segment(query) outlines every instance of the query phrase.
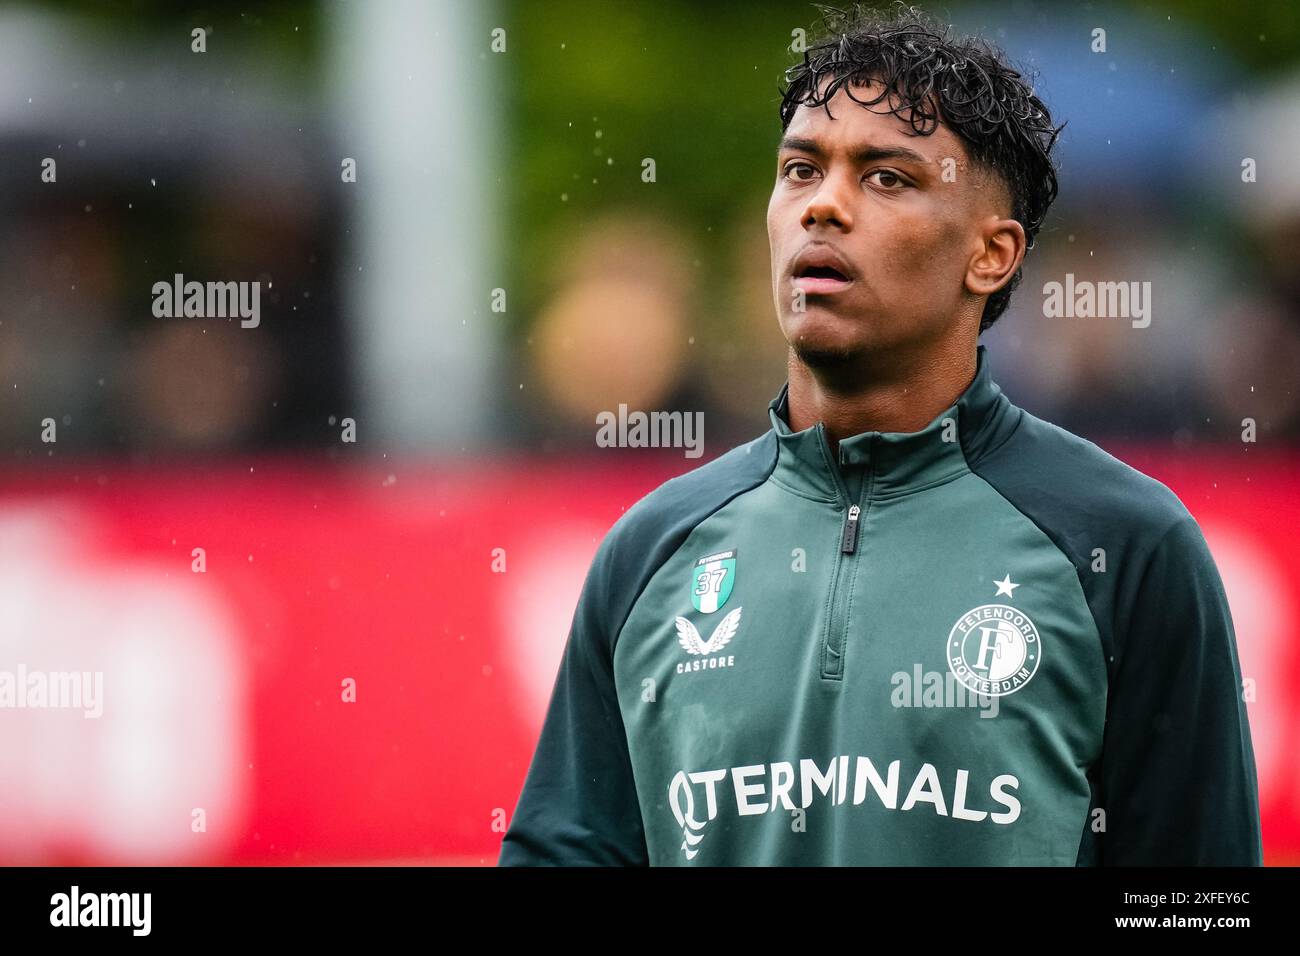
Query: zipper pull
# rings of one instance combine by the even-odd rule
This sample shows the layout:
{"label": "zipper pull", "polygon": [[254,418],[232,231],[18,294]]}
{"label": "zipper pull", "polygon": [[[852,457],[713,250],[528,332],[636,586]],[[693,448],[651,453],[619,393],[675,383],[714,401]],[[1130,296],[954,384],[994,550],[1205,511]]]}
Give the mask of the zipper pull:
{"label": "zipper pull", "polygon": [[853,554],[856,548],[857,528],[861,509],[859,505],[855,504],[849,508],[844,525],[841,549],[843,554]]}

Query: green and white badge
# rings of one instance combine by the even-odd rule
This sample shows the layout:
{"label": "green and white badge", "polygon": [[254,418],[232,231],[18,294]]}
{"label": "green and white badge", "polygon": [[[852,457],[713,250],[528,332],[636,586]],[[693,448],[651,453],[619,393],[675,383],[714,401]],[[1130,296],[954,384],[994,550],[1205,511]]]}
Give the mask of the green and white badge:
{"label": "green and white badge", "polygon": [[694,566],[692,581],[692,602],[697,610],[704,613],[715,612],[725,605],[732,593],[736,574],[736,550],[729,550],[700,557]]}

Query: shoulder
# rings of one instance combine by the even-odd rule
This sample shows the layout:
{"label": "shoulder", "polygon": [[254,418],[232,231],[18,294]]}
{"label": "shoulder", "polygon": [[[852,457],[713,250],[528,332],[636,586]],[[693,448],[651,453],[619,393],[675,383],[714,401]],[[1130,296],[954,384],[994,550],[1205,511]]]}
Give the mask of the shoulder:
{"label": "shoulder", "polygon": [[637,554],[652,558],[655,543],[667,538],[683,537],[696,525],[736,497],[766,481],[774,466],[777,451],[774,432],[769,432],[731,449],[717,458],[663,483],[640,499],[620,517],[607,534],[600,547],[604,559],[616,561]]}
{"label": "shoulder", "polygon": [[1098,630],[1109,667],[1125,656],[1130,634],[1149,631],[1144,614],[1197,604],[1227,606],[1215,565],[1201,530],[1183,502],[1166,485],[1112,456],[1095,443],[1022,410],[1022,419],[1008,439],[972,465],[972,470],[1038,527],[1073,565]]}
{"label": "shoulder", "polygon": [[777,450],[774,433],[770,431],[732,449],[717,458],[665,482],[636,502],[611,529],[610,536],[637,538],[658,533],[683,523],[695,524],[737,496],[764,482],[774,467]]}
{"label": "shoulder", "polygon": [[1173,530],[1195,522],[1181,500],[1168,486],[1111,455],[1097,444],[1021,409],[1019,425],[1005,442],[972,465],[973,470],[1077,559],[1085,558],[1095,547],[1118,546],[1127,554],[1153,550]]}
{"label": "shoulder", "polygon": [[764,483],[774,467],[777,451],[775,435],[771,430],[692,470],[666,481],[640,499],[615,522],[599,545],[588,576],[588,585],[605,613],[607,630],[612,644],[635,601],[655,571],[667,561],[697,525],[738,496]]}
{"label": "shoulder", "polygon": [[600,543],[590,572],[607,613],[610,635],[616,635],[637,597],[656,570],[674,553],[696,526],[738,496],[764,483],[774,467],[777,450],[774,432],[769,431],[692,470],[667,481],[641,498],[618,519]]}

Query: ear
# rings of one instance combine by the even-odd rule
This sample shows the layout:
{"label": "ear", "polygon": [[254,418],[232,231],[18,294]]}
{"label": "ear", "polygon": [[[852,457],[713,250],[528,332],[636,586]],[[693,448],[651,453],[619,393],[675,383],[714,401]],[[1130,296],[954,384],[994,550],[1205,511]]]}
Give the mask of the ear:
{"label": "ear", "polygon": [[1012,277],[1023,261],[1027,247],[1027,243],[1023,227],[1017,220],[990,216],[981,226],[979,234],[979,248],[969,262],[965,278],[965,288],[972,294],[978,296],[988,296],[1002,288]]}

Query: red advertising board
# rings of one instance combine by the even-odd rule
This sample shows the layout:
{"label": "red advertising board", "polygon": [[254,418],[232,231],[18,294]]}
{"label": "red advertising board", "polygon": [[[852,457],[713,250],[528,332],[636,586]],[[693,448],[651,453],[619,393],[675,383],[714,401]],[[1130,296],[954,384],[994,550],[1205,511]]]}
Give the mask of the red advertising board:
{"label": "red advertising board", "polygon": [[[143,472],[86,462],[0,478],[0,670],[102,674],[102,689],[79,707],[9,707],[0,714],[0,863],[165,863],[302,864],[358,862],[493,863],[532,751],[583,577],[601,536],[626,508],[665,479],[698,463],[639,455],[613,468],[606,458],[561,461],[508,458],[430,465],[367,463],[345,466],[275,461]],[[1202,525],[1223,575],[1236,625],[1259,771],[1267,862],[1300,862],[1300,648],[1290,632],[1300,606],[1300,456],[1111,449],[1176,491]]]}

